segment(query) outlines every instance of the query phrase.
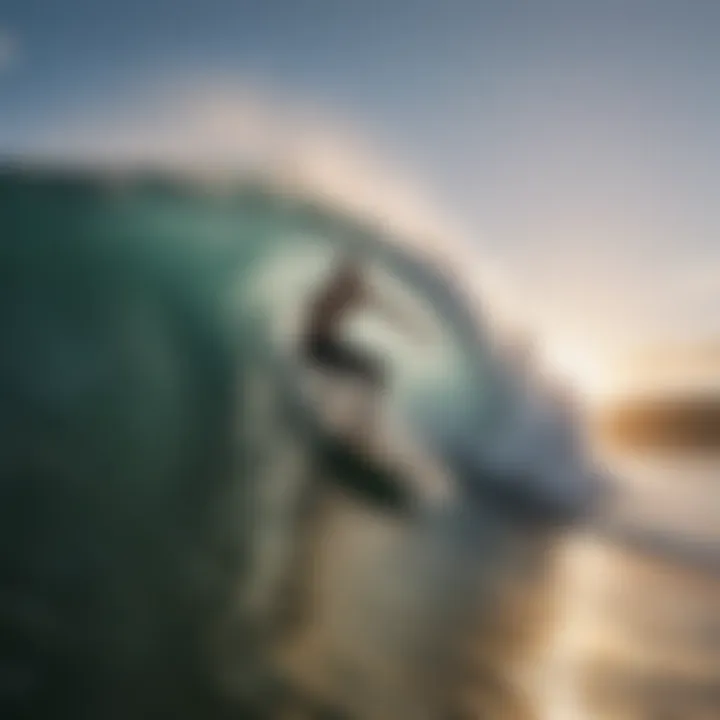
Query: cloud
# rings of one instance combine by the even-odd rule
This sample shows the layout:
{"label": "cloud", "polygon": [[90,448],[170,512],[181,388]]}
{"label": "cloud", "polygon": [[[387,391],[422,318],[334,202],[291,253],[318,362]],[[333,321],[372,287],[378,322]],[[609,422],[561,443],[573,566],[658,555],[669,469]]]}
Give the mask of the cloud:
{"label": "cloud", "polygon": [[0,27],[0,72],[7,70],[16,62],[19,52],[19,42],[17,38],[8,31]]}

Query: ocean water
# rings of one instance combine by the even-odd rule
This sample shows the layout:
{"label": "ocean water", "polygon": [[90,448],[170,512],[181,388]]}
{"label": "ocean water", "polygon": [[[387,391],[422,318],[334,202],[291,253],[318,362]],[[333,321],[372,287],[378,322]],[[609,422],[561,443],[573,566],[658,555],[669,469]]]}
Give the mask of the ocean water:
{"label": "ocean water", "polygon": [[[613,466],[625,479],[615,512],[632,526],[651,529],[654,538],[661,537],[652,554],[612,543],[580,538],[569,550],[567,567],[568,587],[566,607],[561,618],[556,667],[557,677],[550,692],[547,717],[553,720],[713,720],[720,718],[720,456],[666,456],[613,458]],[[702,551],[703,563],[694,563],[692,547]],[[682,553],[671,552],[675,544],[684,548]]]}

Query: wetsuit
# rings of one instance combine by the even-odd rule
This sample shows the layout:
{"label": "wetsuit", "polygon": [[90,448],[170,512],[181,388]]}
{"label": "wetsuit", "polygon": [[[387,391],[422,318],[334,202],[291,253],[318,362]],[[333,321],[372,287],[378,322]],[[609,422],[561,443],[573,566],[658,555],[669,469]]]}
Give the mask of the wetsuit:
{"label": "wetsuit", "polygon": [[305,356],[319,366],[334,372],[364,379],[376,386],[382,387],[385,383],[385,369],[380,359],[368,353],[363,349],[340,339],[340,326],[348,311],[362,304],[365,299],[365,290],[360,275],[353,268],[344,268],[322,290],[312,303],[304,344]]}

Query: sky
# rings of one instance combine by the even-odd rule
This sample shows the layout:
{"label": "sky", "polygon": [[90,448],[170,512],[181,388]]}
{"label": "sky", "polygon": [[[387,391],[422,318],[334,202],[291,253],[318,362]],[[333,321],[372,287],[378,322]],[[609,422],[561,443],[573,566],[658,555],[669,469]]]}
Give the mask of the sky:
{"label": "sky", "polygon": [[283,136],[303,137],[304,153],[314,156],[329,182],[345,183],[350,194],[368,191],[369,202],[392,195],[422,227],[434,208],[478,250],[470,272],[492,268],[518,303],[520,315],[566,367],[600,389],[618,381],[610,370],[618,357],[646,347],[715,343],[720,335],[720,145],[720,4],[715,0],[507,0],[491,2],[480,0],[125,0],[121,3],[98,0],[2,0],[0,7],[0,153],[21,153],[64,144],[68,147],[115,142],[141,152],[162,146],[187,147],[186,136],[203,137],[201,151],[220,153],[241,136],[243,153],[253,148],[271,125]]}

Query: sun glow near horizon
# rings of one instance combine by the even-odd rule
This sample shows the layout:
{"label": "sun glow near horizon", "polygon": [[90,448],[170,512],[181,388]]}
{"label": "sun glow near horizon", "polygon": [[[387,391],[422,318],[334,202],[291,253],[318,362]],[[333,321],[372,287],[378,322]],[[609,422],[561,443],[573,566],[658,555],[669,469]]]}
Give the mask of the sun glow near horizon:
{"label": "sun glow near horizon", "polygon": [[567,381],[588,401],[592,404],[600,404],[621,393],[622,389],[620,379],[612,372],[611,363],[603,353],[574,344],[550,340],[545,343],[544,359],[549,371],[560,376]]}

